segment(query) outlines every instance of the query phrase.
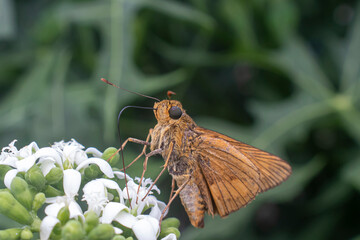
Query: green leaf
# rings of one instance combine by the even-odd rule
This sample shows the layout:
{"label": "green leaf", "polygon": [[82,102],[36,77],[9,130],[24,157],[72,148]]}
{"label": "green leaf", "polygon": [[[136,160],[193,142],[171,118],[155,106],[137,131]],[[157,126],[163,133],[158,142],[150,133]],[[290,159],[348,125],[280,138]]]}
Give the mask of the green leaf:
{"label": "green leaf", "polygon": [[345,59],[342,71],[341,80],[341,91],[351,96],[352,99],[357,100],[360,98],[359,94],[360,86],[360,4],[358,4],[355,14],[355,20],[353,24],[351,33],[348,40],[349,42]]}
{"label": "green leaf", "polygon": [[254,134],[254,139],[250,142],[255,146],[265,149],[279,139],[285,140],[289,140],[288,134],[295,131],[299,127],[306,126],[309,122],[332,112],[333,110],[326,101],[320,101],[316,100],[302,91],[301,93],[296,94],[289,100],[281,103],[267,104],[259,104],[253,103],[251,107],[252,111],[257,115],[260,120],[256,129],[258,130]]}
{"label": "green leaf", "polygon": [[298,10],[295,5],[294,1],[280,0],[269,1],[269,8],[267,12],[267,19],[266,23],[268,24],[269,28],[276,39],[279,43],[283,43],[289,40],[294,34],[297,27],[299,15]]}
{"label": "green leaf", "polygon": [[354,160],[345,165],[341,171],[341,179],[348,183],[350,183],[353,187],[359,191],[360,191],[360,174],[359,176],[360,168],[360,158],[358,158]]}
{"label": "green leaf", "polygon": [[1,24],[0,25],[0,38],[1,40],[6,39],[11,39],[11,38],[15,37],[16,29],[15,19],[14,15],[15,15],[14,9],[14,5],[13,1],[9,0],[3,0],[1,1],[0,2],[0,20]]}
{"label": "green leaf", "polygon": [[333,94],[333,90],[331,85],[324,73],[321,69],[314,56],[310,49],[299,39],[294,38],[286,43],[280,51],[275,52],[273,56],[273,60],[289,75],[290,79],[296,83],[299,87],[315,98],[320,99],[324,99],[329,97]]}
{"label": "green leaf", "polygon": [[212,31],[216,25],[215,21],[211,16],[192,7],[179,2],[174,1],[162,0],[154,0],[150,1],[146,0],[122,0],[125,2],[136,4],[140,7],[147,7],[154,10],[158,11],[171,17],[190,22],[191,23],[197,24],[208,31]]}
{"label": "green leaf", "polygon": [[220,8],[222,12],[225,19],[232,28],[236,35],[236,43],[239,49],[251,49],[256,47],[257,43],[256,36],[254,30],[255,29],[252,18],[251,11],[248,4],[244,1],[239,1],[230,0],[226,1],[222,1],[218,3],[220,3]]}
{"label": "green leaf", "polygon": [[24,76],[19,79],[17,87],[4,98],[3,97],[2,103],[0,106],[0,120],[3,124],[0,125],[0,130],[9,129],[7,128],[16,126],[25,122],[27,109],[31,107],[36,101],[39,97],[45,93],[46,86],[50,72],[52,68],[58,52],[52,51],[46,51],[37,56],[35,61],[29,68],[30,70],[24,74]]}
{"label": "green leaf", "polygon": [[359,126],[360,118],[360,113],[357,109],[353,108],[352,108],[345,111],[342,111],[340,115],[344,122],[345,122],[344,126],[349,134],[350,135],[359,143],[360,143],[360,124]]}

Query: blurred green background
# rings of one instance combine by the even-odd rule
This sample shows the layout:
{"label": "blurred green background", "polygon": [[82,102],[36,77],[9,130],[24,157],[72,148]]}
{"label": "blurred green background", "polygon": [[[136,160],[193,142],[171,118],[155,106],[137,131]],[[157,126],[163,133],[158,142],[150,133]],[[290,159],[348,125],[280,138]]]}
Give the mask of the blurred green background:
{"label": "blurred green background", "polygon": [[[281,186],[259,196],[253,203],[224,219],[207,217],[204,229],[195,229],[189,223],[179,199],[173,204],[169,215],[178,217],[182,223],[182,239],[360,239],[360,107],[360,9],[356,1],[268,0],[225,0],[221,1],[189,0],[178,1],[162,0],[67,0],[57,1],[35,0],[0,0],[0,144],[5,146],[14,139],[18,139],[17,147],[21,147],[35,140],[41,148],[55,141],[75,139],[87,147],[93,146],[102,150],[109,146],[119,147],[116,125],[118,110],[127,105],[153,106],[153,101],[110,87],[99,80],[103,77],[127,89],[164,99],[168,90],[175,91],[187,112],[199,125],[228,135],[278,155],[287,160],[293,166],[293,175]],[[122,138],[133,137],[144,139],[156,122],[151,110],[127,109],[122,115],[120,123]],[[167,202],[171,181],[167,173],[163,175],[158,184],[163,191],[161,198]],[[155,177],[164,161],[156,157],[151,159],[147,176]],[[140,151],[141,147],[129,144],[125,156],[127,162]],[[129,170],[133,176],[141,174],[142,162]],[[1,220],[3,228],[9,223]]]}

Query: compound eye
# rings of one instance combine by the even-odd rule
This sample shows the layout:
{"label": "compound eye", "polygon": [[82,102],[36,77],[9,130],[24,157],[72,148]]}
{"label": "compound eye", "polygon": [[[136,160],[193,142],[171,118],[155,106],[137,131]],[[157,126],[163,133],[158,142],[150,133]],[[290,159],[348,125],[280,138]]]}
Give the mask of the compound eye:
{"label": "compound eye", "polygon": [[182,115],[182,111],[179,107],[175,106],[172,106],[169,110],[169,114],[170,118],[175,119],[179,119]]}

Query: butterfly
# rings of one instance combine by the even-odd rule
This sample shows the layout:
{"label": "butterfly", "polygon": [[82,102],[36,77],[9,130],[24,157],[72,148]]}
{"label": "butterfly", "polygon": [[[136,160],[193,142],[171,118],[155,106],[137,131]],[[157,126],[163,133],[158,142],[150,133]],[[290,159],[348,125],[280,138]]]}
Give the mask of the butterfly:
{"label": "butterfly", "polygon": [[206,212],[213,216],[217,214],[224,217],[245,206],[254,199],[256,195],[274,187],[286,180],[291,175],[292,169],[288,163],[276,156],[217,132],[199,127],[186,112],[179,101],[167,99],[155,103],[153,109],[157,122],[154,128],[150,130],[150,148],[152,152],[160,153],[165,161],[165,166],[173,179],[173,189],[175,180],[178,187],[177,191],[171,190],[174,194],[168,204],[168,206],[178,194],[192,224],[198,228],[204,228],[204,216]]}

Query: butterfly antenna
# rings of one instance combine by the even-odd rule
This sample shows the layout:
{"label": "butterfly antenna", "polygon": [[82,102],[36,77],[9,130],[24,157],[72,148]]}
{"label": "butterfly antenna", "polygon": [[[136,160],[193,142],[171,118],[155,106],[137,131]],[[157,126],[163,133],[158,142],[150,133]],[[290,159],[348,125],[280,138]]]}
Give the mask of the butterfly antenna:
{"label": "butterfly antenna", "polygon": [[107,80],[103,78],[101,78],[101,82],[102,81],[108,84],[117,88],[128,92],[134,94],[144,97],[155,100],[159,102],[161,101],[157,98],[150,96],[139,93],[132,91],[122,88]]}

